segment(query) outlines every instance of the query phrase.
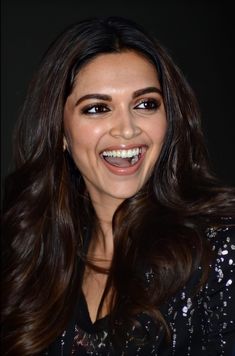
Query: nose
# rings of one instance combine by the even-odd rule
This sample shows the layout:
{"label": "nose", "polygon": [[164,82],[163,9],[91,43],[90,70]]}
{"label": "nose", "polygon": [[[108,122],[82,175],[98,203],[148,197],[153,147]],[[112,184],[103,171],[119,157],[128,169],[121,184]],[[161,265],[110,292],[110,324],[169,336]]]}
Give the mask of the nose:
{"label": "nose", "polygon": [[128,140],[133,138],[137,136],[142,132],[141,127],[138,126],[137,118],[130,112],[127,110],[121,110],[113,117],[112,124],[110,131],[111,136],[116,137],[120,137],[124,138]]}

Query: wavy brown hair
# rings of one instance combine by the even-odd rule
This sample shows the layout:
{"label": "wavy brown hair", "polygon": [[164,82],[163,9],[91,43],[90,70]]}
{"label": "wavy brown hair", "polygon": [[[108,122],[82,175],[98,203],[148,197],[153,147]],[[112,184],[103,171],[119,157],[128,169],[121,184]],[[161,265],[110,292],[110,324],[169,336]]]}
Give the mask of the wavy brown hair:
{"label": "wavy brown hair", "polygon": [[[45,54],[30,85],[14,135],[16,169],[6,180],[3,223],[3,247],[4,251],[3,274],[4,283],[3,316],[4,350],[6,355],[33,355],[41,353],[65,328],[75,305],[81,285],[80,260],[87,262],[84,253],[84,227],[97,226],[97,218],[85,189],[84,181],[68,152],[63,152],[63,112],[66,99],[72,90],[77,73],[91,59],[103,53],[118,53],[129,50],[142,54],[156,67],[163,94],[168,123],[168,128],[164,144],[150,179],[136,195],[124,201],[113,217],[114,252],[104,296],[112,290],[112,300],[110,311],[113,320],[120,317],[130,321],[140,312],[150,313],[160,325],[168,329],[158,307],[184,285],[200,263],[204,268],[202,278],[206,278],[211,253],[202,236],[209,219],[228,214],[232,204],[231,191],[221,187],[210,172],[206,150],[200,125],[198,106],[191,88],[164,48],[138,25],[128,20],[114,17],[105,19],[90,19],[71,26],[58,37]],[[154,282],[150,289],[145,288],[141,272],[149,268],[153,269],[155,276]]]}

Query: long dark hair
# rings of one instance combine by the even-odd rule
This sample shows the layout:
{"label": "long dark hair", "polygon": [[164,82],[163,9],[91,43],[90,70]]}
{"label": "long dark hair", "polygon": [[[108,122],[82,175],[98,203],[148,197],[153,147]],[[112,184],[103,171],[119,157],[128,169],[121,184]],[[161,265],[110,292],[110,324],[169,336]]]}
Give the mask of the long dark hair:
{"label": "long dark hair", "polygon": [[[130,321],[140,312],[148,313],[167,330],[167,326],[158,307],[185,284],[191,274],[201,263],[204,268],[202,278],[206,278],[208,262],[212,253],[202,238],[205,222],[222,214],[226,215],[232,203],[231,196],[226,189],[219,186],[209,169],[207,154],[200,125],[198,106],[194,94],[178,68],[161,45],[138,25],[128,20],[114,17],[105,19],[90,19],[71,26],[58,37],[45,54],[38,70],[31,83],[15,132],[15,170],[6,180],[3,226],[4,267],[3,272],[4,282],[3,315],[6,355],[34,355],[46,348],[66,327],[81,287],[80,261],[86,261],[84,254],[84,232],[86,227],[97,226],[96,215],[85,189],[83,180],[68,152],[63,152],[63,113],[65,101],[72,90],[76,76],[82,66],[99,54],[120,52],[130,50],[145,56],[156,67],[163,94],[168,123],[166,138],[152,175],[143,188],[134,196],[124,201],[113,217],[114,252],[104,296],[112,290],[112,300],[110,314],[114,320],[120,317]],[[150,268],[155,277],[151,288],[146,289],[140,273]]]}

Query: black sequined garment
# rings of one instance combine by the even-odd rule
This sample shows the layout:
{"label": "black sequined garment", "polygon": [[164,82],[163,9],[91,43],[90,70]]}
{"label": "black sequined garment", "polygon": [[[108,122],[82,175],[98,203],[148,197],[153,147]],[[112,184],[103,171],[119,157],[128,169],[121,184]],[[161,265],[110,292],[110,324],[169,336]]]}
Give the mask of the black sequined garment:
{"label": "black sequined garment", "polygon": [[[136,317],[145,332],[140,335],[137,326],[126,332],[125,337],[121,344],[113,343],[109,331],[108,316],[91,323],[85,297],[81,295],[77,317],[70,326],[57,341],[51,347],[46,354],[60,356],[104,355],[109,356],[113,355],[156,356],[235,356],[235,285],[234,281],[235,251],[235,225],[228,218],[226,227],[208,229],[206,235],[216,255],[215,261],[210,267],[209,280],[192,299],[191,293],[192,287],[198,284],[200,276],[200,267],[191,277],[186,286],[173,297],[170,302],[162,306],[161,311],[171,329],[172,337],[170,343],[166,344],[163,332],[159,331],[151,318],[143,313]],[[154,276],[151,270],[145,272],[146,282],[150,283]]]}

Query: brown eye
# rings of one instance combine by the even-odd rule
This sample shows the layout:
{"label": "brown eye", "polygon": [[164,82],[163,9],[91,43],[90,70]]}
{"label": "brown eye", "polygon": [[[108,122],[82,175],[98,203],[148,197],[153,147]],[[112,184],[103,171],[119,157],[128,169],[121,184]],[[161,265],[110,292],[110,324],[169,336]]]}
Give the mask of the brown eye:
{"label": "brown eye", "polygon": [[157,100],[153,99],[149,99],[141,101],[138,105],[135,106],[135,109],[146,110],[154,111],[155,110],[160,106],[160,104]]}
{"label": "brown eye", "polygon": [[86,107],[82,109],[82,113],[88,115],[92,115],[104,113],[110,111],[110,110],[106,105],[102,104],[91,104],[93,105],[86,106]]}

